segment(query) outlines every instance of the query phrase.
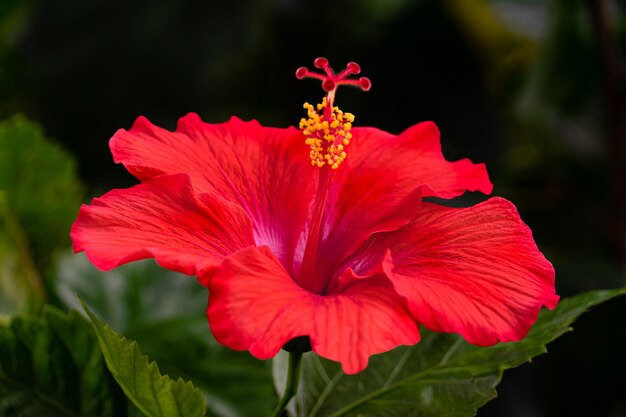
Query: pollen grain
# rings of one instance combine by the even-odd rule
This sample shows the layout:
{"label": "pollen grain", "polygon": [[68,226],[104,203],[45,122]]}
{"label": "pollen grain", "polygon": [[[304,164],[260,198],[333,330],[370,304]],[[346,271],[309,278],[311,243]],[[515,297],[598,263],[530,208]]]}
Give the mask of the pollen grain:
{"label": "pollen grain", "polygon": [[309,103],[305,103],[303,107],[307,112],[307,118],[302,118],[300,122],[299,126],[306,138],[305,143],[311,147],[310,153],[311,165],[321,168],[327,164],[332,169],[337,169],[347,156],[345,148],[350,142],[352,135],[350,132],[354,119],[354,115],[350,113],[345,113],[335,106],[330,109],[327,108],[328,104],[326,96],[323,101],[315,107]]}

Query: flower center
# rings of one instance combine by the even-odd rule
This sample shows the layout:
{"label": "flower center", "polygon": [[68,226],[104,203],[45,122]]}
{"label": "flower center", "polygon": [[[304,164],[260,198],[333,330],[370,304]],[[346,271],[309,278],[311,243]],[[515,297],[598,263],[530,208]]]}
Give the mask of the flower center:
{"label": "flower center", "polygon": [[[365,92],[372,87],[369,78],[349,79],[350,75],[361,73],[359,65],[353,62],[348,63],[345,69],[336,75],[325,58],[317,58],[314,62],[315,68],[322,69],[324,73],[311,72],[305,67],[299,67],[295,74],[298,79],[309,78],[319,79],[326,94],[321,103],[315,107],[305,102],[304,107],[307,111],[307,118],[301,118],[300,127],[305,137],[305,143],[311,147],[310,156],[312,165],[321,169],[327,165],[335,171],[347,156],[345,148],[350,142],[352,136],[350,132],[355,115],[343,112],[333,104],[338,86],[343,85],[349,85],[359,87]],[[323,231],[322,221],[327,200],[327,196],[332,177],[332,171],[323,169],[318,177],[318,185],[314,202],[312,208],[311,218],[299,276],[297,280],[300,286],[316,294],[322,294],[327,284],[324,279],[320,280],[316,273],[316,266],[318,266],[318,249]]]}
{"label": "flower center", "polygon": [[343,85],[349,85],[358,87],[367,92],[371,87],[371,81],[365,77],[357,79],[349,79],[349,75],[360,74],[360,66],[353,62],[348,63],[345,69],[336,75],[325,58],[317,58],[314,62],[315,67],[323,70],[324,74],[309,71],[306,67],[300,67],[296,72],[297,79],[310,78],[322,80],[322,87],[327,93],[322,102],[315,107],[305,102],[304,107],[307,111],[307,118],[302,118],[299,126],[306,138],[305,143],[311,147],[310,156],[312,165],[321,168],[327,165],[332,169],[337,169],[347,156],[345,148],[349,143],[352,136],[350,132],[354,118],[354,114],[342,112],[338,107],[334,106],[334,100],[338,86]]}

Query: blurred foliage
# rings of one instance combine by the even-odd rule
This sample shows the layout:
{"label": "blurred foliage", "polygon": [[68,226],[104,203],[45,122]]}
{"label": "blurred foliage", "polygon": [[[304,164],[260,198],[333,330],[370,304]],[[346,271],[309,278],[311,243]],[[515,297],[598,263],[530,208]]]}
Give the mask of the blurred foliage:
{"label": "blurred foliage", "polygon": [[[400,347],[389,353],[373,357],[365,371],[349,377],[342,373],[338,364],[309,353],[304,360],[301,384],[297,398],[291,409],[292,416],[320,416],[393,416],[416,415],[423,417],[451,417],[474,416],[478,408],[497,396],[495,388],[501,381],[504,370],[521,365],[536,356],[546,352],[545,345],[571,330],[570,325],[589,308],[612,298],[626,293],[626,288],[619,290],[589,292],[564,300],[552,311],[544,310],[526,338],[519,342],[501,344],[487,348],[470,345],[457,335],[440,333],[424,332],[420,343],[410,347]],[[275,375],[280,389],[284,390],[286,355],[284,351],[275,361]]]}
{"label": "blurred foliage", "polygon": [[520,90],[524,83],[525,74],[535,58],[537,46],[534,40],[515,33],[497,16],[490,2],[485,0],[445,0],[443,3],[447,11],[454,19],[469,42],[469,46],[477,56],[481,57],[485,70],[485,82],[490,91],[494,96],[503,101],[510,101]]}
{"label": "blurred foliage", "polygon": [[145,354],[157,361],[161,370],[171,376],[191,380],[206,396],[209,415],[223,417],[266,416],[274,404],[274,394],[269,363],[255,359],[246,352],[237,352],[220,345],[212,338],[204,312],[206,308],[208,294],[205,288],[196,283],[195,279],[162,269],[152,261],[142,261],[123,266],[107,273],[98,271],[89,263],[84,255],[69,255],[60,261],[57,281],[59,298],[71,307],[78,307],[75,296],[76,292],[114,328],[120,330],[125,336],[138,342]]}
{"label": "blurred foliage", "polygon": [[99,271],[88,260],[84,254],[76,254],[66,253],[58,262],[55,282],[58,297],[66,306],[80,310],[81,307],[76,298],[77,293],[114,328],[124,334],[132,334],[147,326],[168,321],[174,318],[191,318],[201,320],[204,326],[205,333],[209,332],[204,313],[207,302],[208,294],[205,288],[198,285],[193,278],[165,270],[150,260],[131,263],[107,272]]}
{"label": "blurred foliage", "polygon": [[0,122],[0,315],[16,311],[39,311],[46,297],[41,275],[51,267],[55,252],[69,245],[68,231],[81,200],[82,190],[75,171],[75,162],[67,153],[44,137],[39,126],[21,117],[17,116],[9,120]]}
{"label": "blurred foliage", "polygon": [[36,265],[45,271],[51,264],[52,258],[56,251],[69,245],[69,229],[82,199],[82,188],[77,178],[75,162],[64,150],[44,137],[40,127],[22,117],[15,117],[9,120],[0,122],[0,189],[4,195],[4,200],[26,237]]}
{"label": "blurred foliage", "polygon": [[44,298],[44,288],[37,269],[32,262],[31,255],[26,237],[15,217],[8,206],[4,191],[0,191],[0,316],[17,311],[37,311],[43,306]]}
{"label": "blurred foliage", "polygon": [[0,326],[0,417],[70,417],[85,416],[102,417],[125,416],[126,403],[122,393],[108,373],[95,335],[87,321],[76,312],[64,313],[47,306],[40,317],[31,315],[16,315],[7,326]]}
{"label": "blurred foliage", "polygon": [[529,76],[528,87],[522,98],[522,112],[548,120],[555,117],[569,117],[585,110],[590,100],[594,100],[597,94],[598,82],[600,78],[599,49],[594,40],[584,0],[557,0],[550,2],[548,14],[550,20],[546,34]]}

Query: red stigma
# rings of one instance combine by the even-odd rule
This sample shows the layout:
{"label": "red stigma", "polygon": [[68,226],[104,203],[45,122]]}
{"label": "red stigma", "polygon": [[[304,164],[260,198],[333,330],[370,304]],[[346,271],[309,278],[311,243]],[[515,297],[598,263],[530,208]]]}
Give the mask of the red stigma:
{"label": "red stigma", "polygon": [[363,91],[367,91],[370,90],[371,86],[371,81],[366,77],[361,77],[359,80],[359,82],[360,86]]}
{"label": "red stigma", "polygon": [[329,65],[329,63],[327,59],[322,57],[317,57],[314,62],[314,66],[317,68],[322,69]]}
{"label": "red stigma", "polygon": [[354,62],[349,62],[344,70],[338,73],[334,72],[326,58],[319,57],[314,60],[314,67],[323,70],[323,73],[310,71],[305,67],[301,67],[296,70],[296,79],[313,78],[321,81],[323,90],[329,93],[334,91],[339,85],[349,85],[358,87],[364,91],[368,91],[371,87],[371,81],[366,77],[362,77],[358,79],[350,79],[349,76],[359,74],[361,70],[360,65]]}
{"label": "red stigma", "polygon": [[349,62],[346,67],[346,71],[347,71],[352,74],[359,74],[361,70],[359,65],[357,63],[353,62]]}
{"label": "red stigma", "polygon": [[297,79],[301,79],[305,78],[308,72],[308,69],[305,67],[301,67],[297,69],[296,73],[296,77]]}

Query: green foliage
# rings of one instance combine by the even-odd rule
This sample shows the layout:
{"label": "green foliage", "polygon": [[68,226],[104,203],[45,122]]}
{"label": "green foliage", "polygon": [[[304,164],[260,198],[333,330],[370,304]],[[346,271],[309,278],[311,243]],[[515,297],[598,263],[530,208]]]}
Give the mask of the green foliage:
{"label": "green foliage", "polygon": [[0,54],[9,42],[15,29],[23,19],[29,5],[29,1],[21,0],[4,0],[0,5]]}
{"label": "green foliage", "polygon": [[595,96],[594,89],[598,88],[599,73],[598,64],[599,56],[598,45],[594,45],[593,33],[590,24],[590,18],[582,0],[555,0],[550,3],[548,16],[550,20],[545,40],[529,74],[528,90],[523,98],[523,109],[533,115],[548,115],[553,117],[557,115],[571,116],[584,109]]}
{"label": "green foliage", "polygon": [[37,417],[46,416],[50,417],[87,416],[101,417],[124,416],[126,403],[118,388],[107,371],[95,336],[89,324],[77,312],[63,313],[53,308],[46,307],[41,316],[19,315],[13,318],[8,326],[0,326],[0,417]]}
{"label": "green foliage", "polygon": [[32,261],[26,237],[8,206],[4,191],[0,191],[0,315],[18,311],[35,311],[42,307],[44,296],[44,289],[38,272]]}
{"label": "green foliage", "polygon": [[102,323],[83,303],[83,307],[90,319],[97,336],[108,367],[110,371],[127,396],[134,404],[140,410],[148,417],[160,417],[164,416],[173,417],[203,417],[206,412],[206,405],[201,392],[190,382],[186,382],[179,378],[175,380],[160,374],[157,364],[149,361],[148,357],[142,354],[136,342],[131,342],[113,331],[109,326]]}
{"label": "green foliage", "polygon": [[75,163],[65,151],[45,138],[39,126],[21,117],[16,117],[9,120],[0,122],[0,189],[4,194],[7,207],[14,215],[19,225],[25,233],[36,264],[45,269],[49,264],[51,255],[58,249],[70,245],[68,232],[80,204],[82,196],[82,190],[76,176]]}
{"label": "green foliage", "polygon": [[161,368],[169,374],[191,379],[205,394],[209,401],[209,414],[222,417],[237,416],[246,417],[267,416],[276,401],[271,378],[270,363],[253,358],[246,352],[238,352],[221,345],[215,341],[209,330],[206,317],[203,315],[195,318],[188,317],[174,318],[138,328],[127,335],[141,342],[142,348],[160,363]]}
{"label": "green foliage", "polygon": [[[495,388],[500,381],[504,370],[518,366],[545,352],[545,345],[570,330],[570,325],[576,318],[590,307],[626,292],[626,288],[621,290],[589,292],[563,301],[552,311],[544,310],[526,338],[519,342],[502,344],[487,348],[472,346],[459,337],[451,334],[424,332],[422,341],[415,346],[399,348],[389,353],[372,358],[370,365],[364,372],[353,376],[344,375],[337,364],[320,358],[314,354],[307,354],[304,360],[299,394],[291,408],[292,415],[313,417],[330,416],[391,416],[450,417],[473,416],[478,408],[497,396]],[[285,354],[276,361],[275,367],[276,381],[284,381]]]}
{"label": "green foliage", "polygon": [[150,327],[164,321],[175,319],[197,318],[203,320],[207,334],[209,332],[204,313],[208,296],[206,289],[197,284],[194,278],[165,270],[151,260],[134,262],[107,272],[98,271],[88,260],[84,254],[68,254],[59,259],[55,280],[57,295],[68,307],[81,309],[75,295],[78,294],[113,327],[124,334],[138,332],[146,326]]}
{"label": "green foliage", "polygon": [[208,295],[207,290],[196,283],[195,279],[168,271],[159,267],[152,261],[135,262],[105,273],[94,268],[83,255],[70,255],[60,260],[57,284],[59,298],[72,307],[77,306],[75,294],[79,293],[105,320],[128,337],[138,342],[144,353],[158,362],[160,369],[170,375],[190,380],[201,389],[208,400],[208,415],[227,417],[251,417],[268,415],[274,404],[275,396],[268,362],[260,361],[243,352],[236,352],[217,343],[212,337],[205,314]]}

